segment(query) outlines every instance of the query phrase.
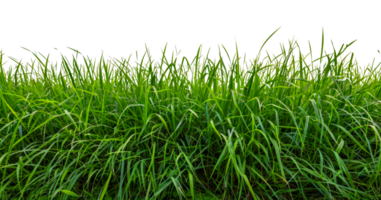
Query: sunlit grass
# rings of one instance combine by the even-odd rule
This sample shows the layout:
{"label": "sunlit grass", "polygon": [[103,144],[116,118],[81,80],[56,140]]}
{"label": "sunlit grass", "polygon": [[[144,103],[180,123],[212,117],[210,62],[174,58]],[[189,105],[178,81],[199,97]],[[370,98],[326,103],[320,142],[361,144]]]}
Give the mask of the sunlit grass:
{"label": "sunlit grass", "polygon": [[47,57],[37,54],[34,62],[24,63],[16,61],[12,69],[5,71],[2,52],[0,59],[1,66],[0,77],[0,196],[28,199],[70,199],[74,198],[127,199],[335,199],[381,199],[380,112],[381,85],[379,65],[359,66],[352,54],[343,54],[349,45],[345,45],[331,54],[324,53],[323,46],[319,58],[314,60],[300,52],[297,43],[291,42],[289,48],[282,47],[282,54],[246,61],[237,53],[232,56],[223,48],[217,60],[213,61],[199,51],[194,58],[176,57],[169,59],[164,56],[158,62],[154,62],[148,53],[136,64],[128,59],[101,59],[96,61],[75,52],[72,58],[63,57],[59,65],[50,64]]}

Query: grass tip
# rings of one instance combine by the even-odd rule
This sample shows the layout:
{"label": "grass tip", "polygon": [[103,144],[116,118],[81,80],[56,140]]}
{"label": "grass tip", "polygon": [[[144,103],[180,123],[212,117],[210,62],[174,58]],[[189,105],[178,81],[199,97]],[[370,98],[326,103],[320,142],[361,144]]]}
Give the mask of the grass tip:
{"label": "grass tip", "polygon": [[232,34],[231,32],[233,39],[233,44],[236,40],[238,43],[238,32],[236,31],[232,31]]}
{"label": "grass tip", "polygon": [[106,51],[106,47],[102,46],[98,46],[99,52],[100,55],[102,52],[103,51],[107,52]]}

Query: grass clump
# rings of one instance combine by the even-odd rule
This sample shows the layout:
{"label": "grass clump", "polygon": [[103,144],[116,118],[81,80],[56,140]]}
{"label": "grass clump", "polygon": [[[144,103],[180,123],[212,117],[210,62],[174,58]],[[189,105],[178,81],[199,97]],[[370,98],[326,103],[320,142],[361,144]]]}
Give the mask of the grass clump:
{"label": "grass clump", "polygon": [[229,61],[222,59],[221,50],[219,59],[214,61],[201,55],[200,48],[193,60],[178,57],[166,58],[164,49],[162,59],[155,64],[147,51],[139,63],[131,64],[130,59],[106,59],[102,57],[97,61],[76,53],[72,58],[63,57],[60,64],[49,63],[49,57],[35,54],[36,60],[26,64],[18,61],[13,69],[5,71],[1,52],[0,91],[0,195],[25,199],[78,199],[82,198],[117,199],[365,199],[381,199],[380,105],[381,89],[379,65],[372,65],[362,68],[355,61],[353,54],[343,54],[349,45],[344,46],[330,54],[325,54],[322,47],[320,58],[314,60],[298,51],[297,43],[291,42],[289,48],[282,47],[282,52],[278,55],[254,59],[248,62],[237,53],[232,57],[226,52]]}

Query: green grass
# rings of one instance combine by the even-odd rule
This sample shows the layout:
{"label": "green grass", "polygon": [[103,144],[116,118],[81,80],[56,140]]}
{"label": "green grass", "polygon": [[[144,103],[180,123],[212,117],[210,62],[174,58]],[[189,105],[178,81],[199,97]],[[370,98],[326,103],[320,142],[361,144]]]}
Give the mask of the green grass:
{"label": "green grass", "polygon": [[0,196],[23,199],[80,199],[84,197],[108,199],[381,199],[381,127],[381,85],[379,65],[359,66],[352,54],[344,53],[349,45],[345,45],[328,55],[322,48],[317,59],[312,59],[310,53],[305,55],[300,52],[297,43],[291,41],[288,48],[282,46],[280,55],[260,57],[248,61],[236,52],[234,56],[228,54],[225,48],[220,52],[220,57],[213,61],[206,56],[202,56],[200,49],[192,60],[184,57],[165,58],[165,49],[161,60],[154,62],[148,53],[138,62],[134,63],[128,59],[91,59],[77,52],[70,58],[62,56],[61,64],[52,64],[48,57],[35,53],[36,59],[28,63],[16,62],[13,68],[5,71],[2,52],[0,58],[1,67],[0,76]]}

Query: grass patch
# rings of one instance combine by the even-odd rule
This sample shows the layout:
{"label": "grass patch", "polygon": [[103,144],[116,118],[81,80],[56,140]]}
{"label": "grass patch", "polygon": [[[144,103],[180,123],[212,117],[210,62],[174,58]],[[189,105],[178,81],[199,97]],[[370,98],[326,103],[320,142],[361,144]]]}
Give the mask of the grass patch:
{"label": "grass patch", "polygon": [[[162,60],[155,63],[147,52],[138,63],[133,63],[128,59],[106,59],[102,57],[97,61],[75,52],[72,58],[62,57],[61,64],[51,64],[48,57],[34,53],[37,59],[26,64],[16,61],[15,68],[5,71],[1,52],[0,91],[0,195],[25,199],[79,199],[83,198],[116,199],[338,199],[381,199],[380,112],[381,86],[379,64],[360,68],[352,54],[343,54],[349,45],[344,45],[330,54],[323,53],[323,45],[320,57],[314,60],[300,52],[296,43],[291,42],[288,48],[282,47],[282,54],[254,59],[248,62],[237,53],[230,57],[226,51],[220,51],[220,57],[213,61],[199,51],[193,59],[174,57],[166,58],[164,48]],[[222,58],[222,53],[226,53],[227,59]]]}

